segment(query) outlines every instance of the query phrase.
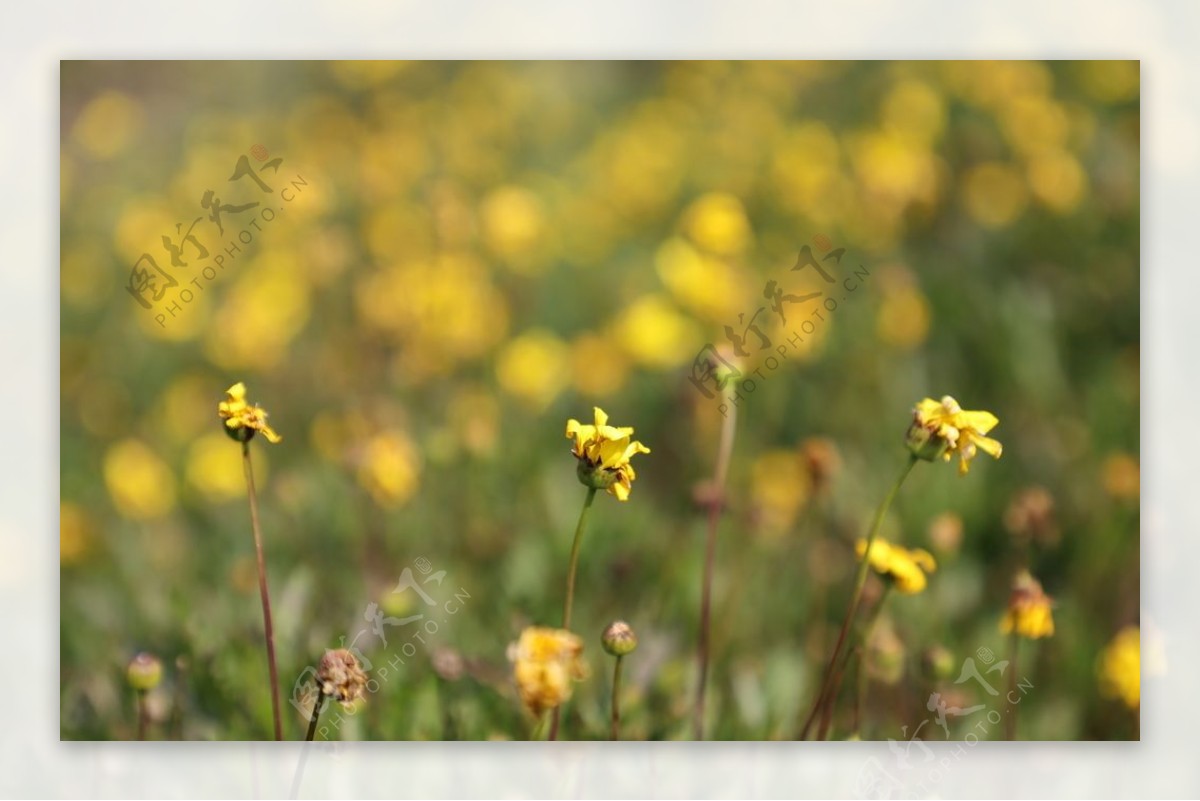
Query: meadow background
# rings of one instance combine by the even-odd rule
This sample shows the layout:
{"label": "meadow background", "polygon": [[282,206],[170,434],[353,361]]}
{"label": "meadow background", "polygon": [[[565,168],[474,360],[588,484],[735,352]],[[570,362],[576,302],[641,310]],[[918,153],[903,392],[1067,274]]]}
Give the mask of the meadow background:
{"label": "meadow background", "polygon": [[[902,738],[924,719],[930,690],[958,693],[963,705],[992,702],[979,688],[930,676],[927,650],[946,648],[956,665],[987,647],[1002,657],[1006,640],[997,630],[1014,568],[1024,557],[1055,600],[1056,636],[1023,648],[1021,671],[1035,686],[1020,708],[1024,739],[1136,739],[1137,714],[1099,692],[1096,661],[1107,642],[1139,616],[1139,70],[1137,62],[789,63],[477,63],[63,62],[61,93],[61,732],[64,739],[132,739],[136,720],[124,665],[141,649],[164,660],[164,683],[150,696],[153,738],[260,739],[271,735],[253,551],[238,447],[223,434],[215,409],[228,385],[243,379],[284,442],[253,441],[284,695],[325,649],[353,639],[374,611],[396,619],[431,611],[415,591],[393,593],[404,569],[446,571],[441,583],[424,585],[442,611],[435,636],[387,624],[354,643],[387,677],[335,735],[343,739],[525,738],[531,724],[517,701],[505,650],[526,624],[558,624],[571,537],[582,496],[563,427],[598,404],[648,446],[628,503],[598,496],[583,549],[574,619],[593,672],[566,709],[565,737],[606,737],[609,661],[598,646],[603,626],[624,617],[642,641],[625,665],[624,737],[689,738],[705,517],[697,499],[712,472],[722,414],[686,380],[699,350],[763,306],[767,280],[799,293],[824,289],[814,272],[790,272],[803,245],[845,247],[836,278],[867,270],[856,291],[742,401],[716,567],[707,731],[714,740],[794,737],[845,609],[854,567],[852,547],[906,455],[902,440],[915,400],[947,394],[999,416],[1003,459],[979,458],[966,478],[945,464],[919,465],[890,512],[884,536],[933,551],[940,564],[924,594],[891,598],[880,625],[864,738]],[[256,144],[283,163],[260,175],[276,192],[301,177],[292,202],[163,326],[124,289],[143,252],[187,287],[197,268],[174,268],[159,240],[199,216],[206,189],[237,205],[268,197],[248,179],[227,179]],[[243,228],[249,212],[194,229],[213,255]],[[763,330],[778,346],[809,312],[797,304]],[[285,736],[301,738],[305,719],[285,701]],[[826,481],[811,470],[816,452],[837,454]],[[764,366],[751,336],[749,369]],[[454,615],[443,603],[465,593]]]}

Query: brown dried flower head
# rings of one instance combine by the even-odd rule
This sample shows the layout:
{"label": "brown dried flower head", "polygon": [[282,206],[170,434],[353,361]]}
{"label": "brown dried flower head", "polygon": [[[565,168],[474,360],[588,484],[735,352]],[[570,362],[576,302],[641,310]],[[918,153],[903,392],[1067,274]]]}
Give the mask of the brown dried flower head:
{"label": "brown dried flower head", "polygon": [[323,694],[328,697],[338,701],[347,707],[351,706],[356,700],[365,696],[367,677],[353,653],[346,649],[326,650],[319,664],[317,672],[317,680]]}

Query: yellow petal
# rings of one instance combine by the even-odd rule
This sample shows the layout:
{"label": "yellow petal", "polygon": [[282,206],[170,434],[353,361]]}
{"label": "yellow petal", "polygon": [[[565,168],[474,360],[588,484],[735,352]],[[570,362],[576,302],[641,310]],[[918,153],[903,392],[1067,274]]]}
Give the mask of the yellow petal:
{"label": "yellow petal", "polygon": [[230,400],[236,402],[240,402],[244,401],[246,393],[246,385],[242,382],[237,382],[225,391],[226,392]]}
{"label": "yellow petal", "polygon": [[609,487],[609,491],[620,501],[627,501],[630,493],[631,487],[619,481]]}
{"label": "yellow petal", "polygon": [[600,407],[594,407],[594,424],[597,431],[607,424],[608,416]]}
{"label": "yellow petal", "polygon": [[969,428],[980,434],[986,434],[999,423],[998,418],[992,413],[985,411],[963,411],[955,415],[955,424],[960,428]]}
{"label": "yellow petal", "polygon": [[909,553],[913,561],[926,572],[932,572],[936,570],[936,562],[933,556],[927,551],[923,549],[915,549]]}
{"label": "yellow petal", "polygon": [[986,453],[995,458],[1000,458],[1002,451],[1002,444],[997,440],[981,436],[977,436],[973,438],[973,443]]}

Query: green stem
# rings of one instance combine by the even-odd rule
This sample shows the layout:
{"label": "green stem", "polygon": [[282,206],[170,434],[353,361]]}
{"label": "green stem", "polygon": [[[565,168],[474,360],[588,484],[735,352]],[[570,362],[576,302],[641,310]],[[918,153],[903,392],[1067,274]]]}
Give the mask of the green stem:
{"label": "green stem", "polygon": [[866,656],[872,634],[878,619],[889,594],[890,584],[886,582],[882,593],[866,624],[862,627],[859,633],[857,646],[855,650],[857,661],[856,673],[857,687],[854,710],[854,735],[861,736],[862,727],[861,722],[862,715],[865,708],[869,682]]}
{"label": "green stem", "polygon": [[[1008,698],[1016,692],[1017,685],[1019,636],[1015,630],[1010,634],[1009,649],[1009,688]],[[1010,707],[1005,714],[1005,739],[1011,741],[1016,739],[1018,706],[1010,703]]]}
{"label": "green stem", "polygon": [[257,495],[248,441],[242,441],[242,448],[244,471],[247,484],[253,534],[256,553],[258,578],[264,621],[264,628],[270,680],[273,717],[274,740],[282,741],[282,729],[277,670],[271,611],[261,531],[258,512]]}
{"label": "green stem", "polygon": [[570,556],[566,594],[564,605],[562,629],[570,630],[578,559],[588,514],[591,507],[597,491],[595,487],[589,487],[577,524]]}
{"label": "green stem", "polygon": [[311,714],[306,736],[305,741],[309,742],[313,741],[321,709],[325,699],[323,688],[318,686],[318,694]]}
{"label": "green stem", "polygon": [[619,699],[623,657],[617,654],[615,661],[612,690],[611,707],[611,734],[610,739],[615,741],[620,739],[619,732],[620,720]]}
{"label": "green stem", "polygon": [[[562,629],[570,630],[577,569],[580,550],[588,514],[597,492],[596,487],[589,487],[577,524],[570,556],[565,600],[564,604]],[[557,740],[560,721],[560,706],[554,708],[551,718],[551,725],[548,739],[552,741]]]}
{"label": "green stem", "polygon": [[721,512],[724,506],[725,485],[736,431],[736,405],[729,404],[730,408],[723,421],[712,489],[713,497],[709,506],[701,603],[697,656],[699,675],[693,718],[694,740],[703,740],[706,691],[710,651],[711,613],[711,593],[714,569],[716,540]]}
{"label": "green stem", "polygon": [[146,705],[146,691],[142,690],[136,691],[137,713],[137,740],[141,741],[145,740],[148,716]]}
{"label": "green stem", "polygon": [[[870,552],[887,511],[905,480],[918,460],[915,455],[910,455],[899,475],[877,510],[866,540],[866,547],[859,562],[850,603],[840,629],[833,652],[824,672],[820,690],[802,728],[799,739],[805,740],[819,712],[826,707],[827,696],[830,690],[834,673],[851,624],[856,614],[868,573]],[[823,726],[827,728],[827,717],[823,721]]]}
{"label": "green stem", "polygon": [[545,725],[547,720],[547,715],[544,713],[539,716],[533,726],[531,727],[529,739],[531,741],[537,741],[541,739],[541,732],[545,729]]}

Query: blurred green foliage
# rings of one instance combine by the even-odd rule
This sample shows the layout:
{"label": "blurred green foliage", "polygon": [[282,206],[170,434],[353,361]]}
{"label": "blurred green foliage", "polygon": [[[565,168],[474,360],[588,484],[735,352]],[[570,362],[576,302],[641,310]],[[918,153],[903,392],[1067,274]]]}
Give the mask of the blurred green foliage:
{"label": "blurred green foliage", "polygon": [[[1139,616],[1139,70],[1137,62],[771,63],[238,63],[65,62],[62,67],[61,360],[61,726],[64,739],[133,738],[136,723],[124,665],[142,648],[163,658],[166,679],[149,697],[152,737],[251,739],[270,737],[270,707],[248,513],[237,445],[222,435],[215,405],[237,379],[269,413],[283,443],[254,442],[283,692],[328,648],[354,639],[369,612],[440,620],[424,644],[399,625],[357,639],[380,684],[362,709],[328,732],[331,739],[526,738],[532,723],[518,705],[505,652],[525,624],[559,624],[570,539],[583,495],[562,429],[597,404],[649,446],[627,504],[599,496],[583,549],[574,620],[592,670],[565,711],[566,737],[605,738],[611,662],[598,646],[601,630],[617,617],[633,623],[642,646],[625,662],[623,732],[628,739],[689,737],[705,517],[695,497],[712,472],[722,414],[687,381],[698,351],[762,307],[767,280],[792,293],[840,290],[856,269],[867,273],[777,369],[750,335],[745,371],[764,370],[752,393],[744,392],[717,554],[708,730],[714,740],[794,737],[846,606],[854,564],[852,547],[906,455],[901,442],[915,401],[947,394],[999,416],[1003,459],[979,458],[966,478],[945,464],[918,465],[884,525],[887,539],[932,550],[940,564],[924,594],[892,597],[882,616],[863,737],[901,737],[926,718],[929,692],[995,706],[976,684],[935,683],[920,667],[925,649],[943,645],[957,666],[986,647],[1003,659],[1007,646],[997,627],[1015,570],[1025,561],[1055,599],[1056,636],[1022,646],[1018,671],[1035,686],[1020,708],[1023,739],[1135,739],[1137,715],[1100,692],[1096,663],[1105,644]],[[280,209],[209,281],[191,246],[177,268],[159,242],[191,225],[214,258],[265,208]],[[148,311],[125,289],[143,252],[179,283]],[[812,270],[790,271],[802,246],[846,248],[831,288]],[[419,557],[444,574],[429,608],[415,591],[392,592]],[[773,349],[791,338],[815,304],[789,306],[790,326],[762,313]],[[220,236],[200,200],[210,188],[227,204],[264,204],[224,218]],[[271,192],[231,173],[244,154]],[[305,717],[285,702],[285,733],[302,737]],[[834,736],[848,734],[849,698],[840,706]],[[468,594],[453,615],[443,605],[456,591]]]}

